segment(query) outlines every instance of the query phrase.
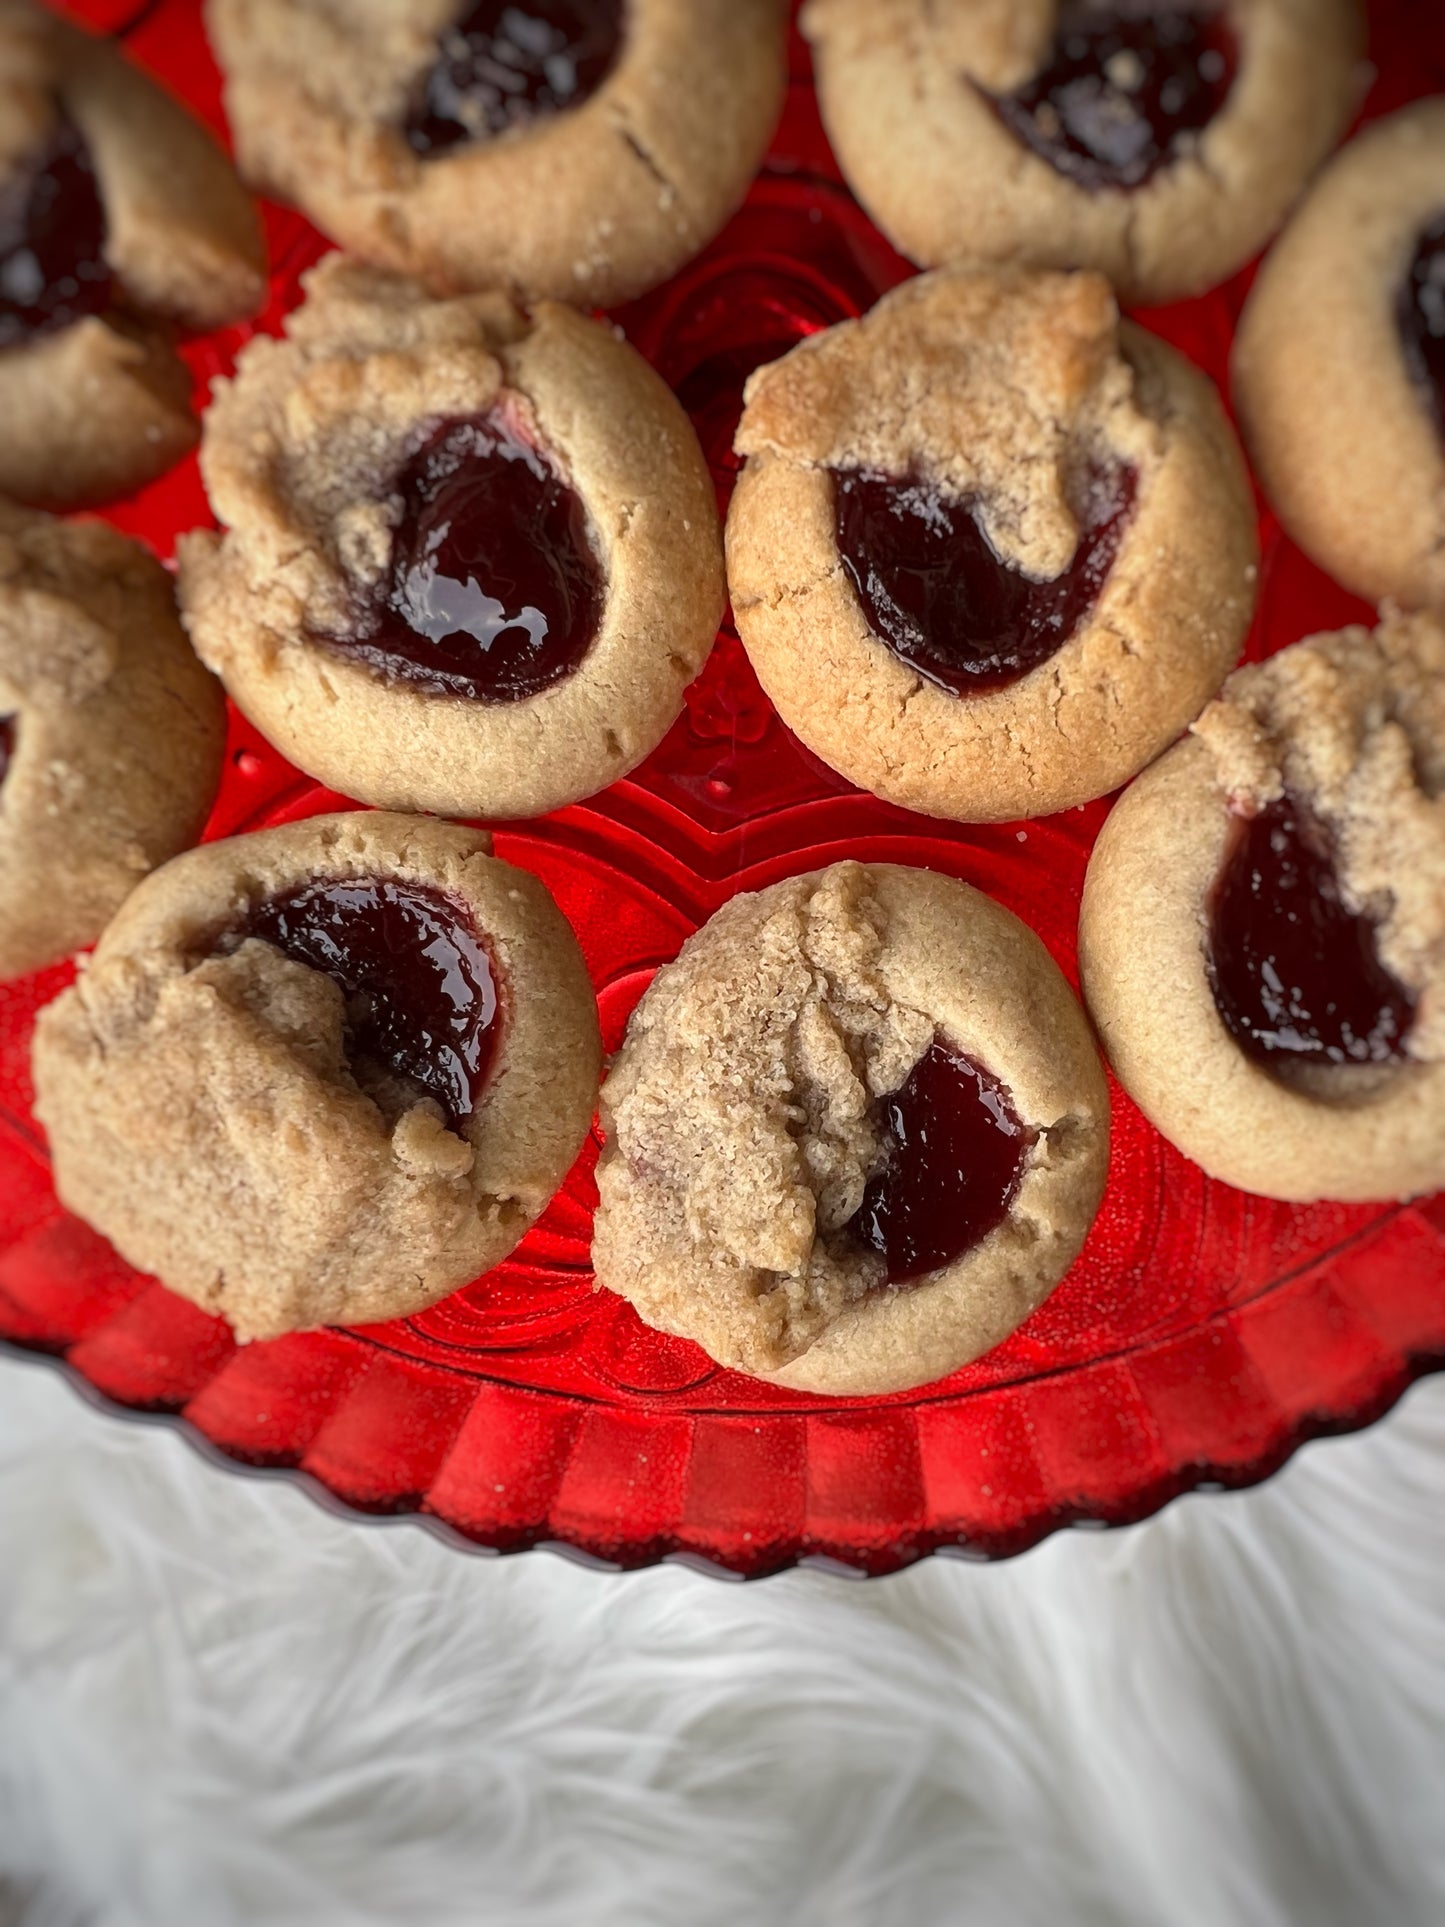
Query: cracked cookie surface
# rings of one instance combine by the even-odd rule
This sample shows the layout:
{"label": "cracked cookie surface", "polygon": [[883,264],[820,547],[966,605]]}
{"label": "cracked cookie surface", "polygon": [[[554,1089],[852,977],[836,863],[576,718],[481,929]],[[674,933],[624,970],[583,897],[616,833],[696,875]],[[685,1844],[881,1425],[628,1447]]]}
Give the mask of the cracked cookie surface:
{"label": "cracked cookie surface", "polygon": [[[96,505],[132,491],[166,471],[195,445],[198,431],[191,405],[192,377],[171,343],[174,326],[207,330],[257,312],[267,293],[260,219],[220,147],[206,129],[104,40],[70,26],[30,0],[0,0],[0,223],[7,235],[0,305],[0,363],[0,492],[38,506],[57,509]],[[30,227],[36,204],[67,189],[89,204],[60,218],[48,239],[58,243],[93,219],[99,236],[93,294],[75,310],[47,313],[37,281],[46,251]],[[66,183],[35,184],[56,161],[67,170]]]}
{"label": "cracked cookie surface", "polygon": [[[1358,0],[1225,0],[1220,6],[1160,4],[1153,13],[1217,19],[1235,68],[1221,107],[1144,180],[1128,186],[1086,185],[1023,142],[999,108],[1049,72],[1070,32],[1089,27],[1090,12],[1136,23],[1152,10],[1037,0],[807,0],[800,23],[812,45],[823,119],[844,173],[875,221],[902,251],[923,266],[966,260],[1100,269],[1130,302],[1158,302],[1206,292],[1244,264],[1265,242],[1345,126],[1362,89],[1363,18]],[[1126,115],[1144,69],[1129,49],[1109,63],[1109,89],[1079,120],[1097,141],[1103,117]]]}
{"label": "cracked cookie surface", "polygon": [[[1085,1020],[1066,983],[1034,934],[989,899],[956,880],[890,865],[845,863],[732,900],[661,971],[636,1012],[602,1094],[604,1132],[593,1260],[600,1284],[626,1295],[651,1325],[698,1341],[718,1362],[801,1390],[858,1395],[903,1389],[941,1377],[997,1343],[1049,1293],[1076,1256],[1103,1193],[1108,1143],[1108,1094]],[[849,1231],[884,1157],[881,1102],[902,1086],[937,1039],[995,1075],[1029,1135],[1020,1182],[1004,1220],[952,1263],[905,1286],[888,1284],[881,1260]]]}
{"label": "cracked cookie surface", "polygon": [[[575,937],[538,879],[492,858],[486,835],[421,819],[360,813],[316,819],[204,847],[158,871],[126,904],[75,986],[40,1014],[35,1043],[36,1111],[49,1136],[59,1197],[112,1241],[127,1260],[228,1322],[242,1339],[420,1311],[502,1260],[550,1201],[575,1157],[591,1119],[601,1058],[595,1003]],[[350,881],[427,892],[486,947],[495,979],[497,1032],[489,1069],[470,1116],[449,1118],[425,1087],[357,1056],[357,1026],[367,1019],[335,978],[247,930],[267,904],[307,886]]]}
{"label": "cracked cookie surface", "polygon": [[94,940],[143,876],[199,838],[219,786],[226,728],[223,692],[195,657],[180,626],[168,573],[140,546],[100,523],[62,522],[0,501],[0,979],[46,967]]}
{"label": "cracked cookie surface", "polygon": [[[384,807],[495,817],[535,815],[599,791],[635,767],[665,734],[711,648],[725,602],[721,549],[713,484],[690,423],[671,393],[638,354],[606,328],[552,302],[525,313],[499,293],[428,302],[414,283],[333,255],[307,278],[307,300],[288,319],[286,340],[252,342],[207,414],[202,471],[224,534],[198,532],[177,544],[182,607],[193,641],[241,708],[291,760],[341,793]],[[503,418],[576,494],[587,526],[581,540],[604,591],[595,636],[572,672],[524,700],[486,701],[415,686],[330,645],[368,634],[394,579],[396,534],[408,509],[399,478],[442,423]]]}
{"label": "cracked cookie surface", "polygon": [[562,111],[430,153],[416,152],[403,131],[445,43],[467,27],[467,0],[210,0],[207,17],[226,80],[226,101],[244,173],[265,191],[296,204],[334,240],[374,261],[425,280],[436,294],[494,286],[589,306],[611,306],[657,285],[701,250],[741,203],[781,112],[786,81],[784,0],[627,0],[618,57],[591,96]]}
{"label": "cracked cookie surface", "polygon": [[1445,439],[1439,395],[1409,367],[1401,313],[1421,238],[1445,217],[1445,101],[1431,98],[1369,127],[1330,164],[1266,259],[1242,316],[1234,350],[1233,384],[1241,425],[1265,490],[1290,534],[1337,580],[1375,603],[1390,597],[1411,607],[1445,605]]}
{"label": "cracked cookie surface", "polygon": [[[813,337],[751,379],[735,447],[746,459],[727,525],[729,579],[739,632],[763,684],[787,724],[833,768],[881,797],[927,814],[977,822],[1040,815],[1105,794],[1144,767],[1196,715],[1236,660],[1254,607],[1258,554],[1249,478],[1218,398],[1208,381],[1171,348],[1120,318],[1100,276],[942,270],[905,284],[864,317]],[[1001,686],[962,696],[934,682],[879,638],[839,552],[835,477],[844,472],[922,477],[943,501],[969,508],[1000,570],[1021,586],[1066,575],[1080,545],[1079,481],[1097,471],[1131,476],[1132,501],[1109,568],[1075,628],[1039,665]]]}
{"label": "cracked cookie surface", "polygon": [[[1279,1199],[1365,1201],[1415,1195],[1445,1183],[1445,629],[1434,616],[1390,616],[1374,634],[1360,627],[1309,639],[1235,675],[1182,743],[1133,785],[1113,811],[1091,859],[1081,914],[1080,959],[1088,1004],[1119,1079],[1163,1134],[1218,1179]],[[1285,798],[1327,832],[1334,872],[1347,911],[1369,918],[1379,964],[1398,982],[1414,1014],[1404,1038],[1386,1061],[1264,1068],[1241,1049],[1222,1016],[1211,978],[1214,908],[1241,829]]]}

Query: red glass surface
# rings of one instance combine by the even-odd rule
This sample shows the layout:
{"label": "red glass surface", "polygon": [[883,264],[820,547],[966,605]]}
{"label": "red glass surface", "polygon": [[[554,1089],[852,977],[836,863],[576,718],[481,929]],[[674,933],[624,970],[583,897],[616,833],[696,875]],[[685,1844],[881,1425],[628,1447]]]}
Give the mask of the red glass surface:
{"label": "red glass surface", "polygon": [[[1062,1524],[1129,1522],[1200,1484],[1247,1485],[1276,1468],[1305,1437],[1368,1423],[1421,1371],[1445,1364],[1445,1198],[1384,1207],[1275,1205],[1213,1183],[1161,1140],[1119,1091],[1107,1200],[1074,1271],[1035,1316],[985,1359],[923,1392],[870,1401],[810,1399],[721,1371],[692,1345],[648,1331],[625,1302],[594,1290],[588,1260],[595,1145],[510,1262],[420,1317],[373,1329],[327,1331],[237,1349],[226,1327],[127,1268],[103,1241],[57,1207],[32,1109],[27,1049],[34,1012],[70,979],[70,966],[0,989],[0,1337],[13,1348],[57,1358],[80,1385],[132,1413],[169,1415],[226,1463],[285,1472],[352,1513],[416,1518],[460,1544],[503,1551],[547,1543],[617,1567],[676,1557],[751,1576],[812,1559],[858,1572],[890,1572],[938,1549],[989,1558],[1020,1550]],[[968,879],[1029,920],[1074,981],[1078,890],[1105,802],[1039,822],[971,829],[931,823],[858,793],[824,769],[780,726],[728,629],[676,727],[642,770],[593,801],[497,833],[499,852],[542,876],[574,924],[595,979],[609,1048],[656,967],[729,895],[843,856],[920,864]],[[670,285],[616,317],[694,412],[725,498],[736,470],[729,443],[747,371],[802,336],[859,310],[908,272],[842,189],[821,133],[800,42],[794,88],[768,168],[726,234]],[[74,10],[128,32],[133,52],[219,124],[218,91],[194,0],[89,0]],[[1262,605],[1251,657],[1369,613],[1309,565],[1266,517]],[[301,777],[237,719],[214,835],[346,806]],[[1375,8],[1373,113],[1445,87],[1445,26],[1434,0],[1396,0]],[[1247,273],[1208,299],[1154,312],[1145,319],[1221,381]],[[111,513],[168,555],[176,532],[209,519],[193,461]],[[274,330],[321,243],[299,220],[269,212],[277,292],[261,326]],[[244,330],[191,345],[198,383],[228,368]]]}

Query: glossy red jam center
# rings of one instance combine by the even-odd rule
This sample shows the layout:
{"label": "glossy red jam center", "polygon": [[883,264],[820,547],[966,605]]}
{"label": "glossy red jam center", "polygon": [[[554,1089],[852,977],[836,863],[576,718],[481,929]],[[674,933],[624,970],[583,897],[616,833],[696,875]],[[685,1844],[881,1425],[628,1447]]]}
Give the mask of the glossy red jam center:
{"label": "glossy red jam center", "polygon": [[227,934],[229,948],[247,938],[262,938],[293,960],[330,976],[346,998],[349,1057],[365,1084],[367,1071],[378,1072],[437,1101],[450,1128],[462,1128],[475,1112],[496,1050],[499,1006],[496,978],[488,946],[472,925],[468,912],[438,891],[409,882],[377,879],[316,881],[263,900],[243,926]]}
{"label": "glossy red jam center", "polygon": [[908,1284],[954,1263],[1005,1220],[1020,1185],[1028,1152],[1037,1139],[1015,1115],[1008,1092],[987,1070],[941,1041],[935,1041],[900,1089],[882,1102],[885,1165],[868,1186],[860,1209],[847,1228],[852,1236],[884,1257],[889,1284]]}
{"label": "glossy red jam center", "polygon": [[835,473],[836,538],[841,559],[874,634],[918,674],[958,695],[981,694],[1017,681],[1054,655],[1071,637],[1095,604],[1117,555],[1136,493],[1132,470],[1091,471],[1075,506],[1081,524],[1081,538],[1070,569],[1051,581],[1037,582],[1000,556],[985,532],[975,500],[948,500],[928,481],[860,470]]}
{"label": "glossy red jam center", "polygon": [[108,231],[91,157],[75,126],[63,120],[46,146],[0,187],[0,349],[17,346],[104,310],[111,301],[114,279],[103,255]]}
{"label": "glossy red jam center", "polygon": [[1400,1060],[1415,1013],[1414,997],[1380,962],[1376,922],[1346,905],[1339,881],[1332,836],[1311,812],[1287,796],[1240,825],[1213,898],[1210,969],[1215,1000],[1225,1024],[1248,1057],[1275,1070],[1296,1063],[1385,1065]]}
{"label": "glossy red jam center", "polygon": [[17,719],[13,716],[0,716],[0,787],[5,783],[14,753]]}
{"label": "glossy red jam center", "polygon": [[1422,231],[1398,305],[1399,325],[1411,376],[1428,400],[1438,425],[1445,431],[1445,216],[1441,216]]}
{"label": "glossy red jam center", "polygon": [[503,0],[481,0],[441,35],[437,59],[426,79],[423,93],[403,129],[411,148],[422,156],[444,153],[464,143],[528,125],[582,104],[603,83],[615,64],[622,42],[624,0],[522,0],[522,4],[505,4]]}
{"label": "glossy red jam center", "polygon": [[1138,188],[1193,146],[1201,132],[1222,110],[1237,71],[1238,49],[1220,0],[1063,0],[1048,64],[1025,86],[996,100],[997,111],[1011,132],[1059,172],[1088,188]]}
{"label": "glossy red jam center", "polygon": [[388,678],[431,693],[493,703],[513,702],[540,693],[574,672],[599,634],[604,604],[603,581],[582,502],[540,449],[519,437],[503,413],[439,426],[396,481],[405,509],[394,540],[391,580],[387,592],[356,636],[322,640]]}

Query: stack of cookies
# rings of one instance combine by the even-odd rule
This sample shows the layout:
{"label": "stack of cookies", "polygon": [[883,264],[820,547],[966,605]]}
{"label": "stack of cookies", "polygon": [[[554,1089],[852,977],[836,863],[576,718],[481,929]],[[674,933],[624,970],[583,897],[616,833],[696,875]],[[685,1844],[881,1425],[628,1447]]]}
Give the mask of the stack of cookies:
{"label": "stack of cookies", "polygon": [[[1111,1066],[1159,1130],[1218,1179],[1283,1199],[1414,1196],[1445,1175],[1445,616],[1445,106],[1423,102],[1326,159],[1357,105],[1364,43],[1358,0],[807,0],[800,17],[837,161],[877,226],[925,272],[747,380],[725,533],[698,438],[674,393],[597,311],[653,289],[698,254],[743,200],[767,149],[787,88],[786,0],[409,0],[346,11],[320,0],[209,0],[240,172],[335,240],[279,334],[251,340],[196,425],[170,333],[254,315],[266,290],[255,211],[219,150],[115,51],[20,0],[0,0],[0,382],[19,427],[0,457],[0,879],[0,970],[18,975],[100,943],[36,1027],[34,1075],[61,1198],[137,1264],[251,1337],[411,1314],[500,1263],[553,1198],[593,1120],[602,1065],[596,1005],[575,936],[542,884],[450,820],[531,818],[597,794],[654,751],[707,659],[728,599],[747,655],[783,721],[841,777],[904,809],[962,825],[1030,819],[1124,791],[1096,847],[1081,911],[1083,1006],[1033,931],[979,890],[922,870],[844,860],[730,901],[653,981],[602,1086],[596,1278],[727,1366],[810,1393],[873,1395],[935,1381],[999,1343],[1068,1273],[1105,1194]],[[1291,534],[1382,616],[1238,671],[1260,584],[1255,495],[1234,426],[1211,382],[1121,307],[1203,293],[1249,261],[1288,215],[1239,327],[1234,399],[1258,475]],[[308,776],[369,807],[195,848],[220,778],[221,693]],[[181,537],[175,579],[112,530],[48,516],[133,489],[183,455],[197,436],[215,527]]]}

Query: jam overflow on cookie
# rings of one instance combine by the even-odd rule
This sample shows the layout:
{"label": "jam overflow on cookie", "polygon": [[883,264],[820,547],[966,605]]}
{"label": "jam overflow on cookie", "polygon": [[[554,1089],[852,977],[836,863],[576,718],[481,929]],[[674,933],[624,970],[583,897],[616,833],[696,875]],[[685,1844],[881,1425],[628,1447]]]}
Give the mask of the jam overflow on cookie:
{"label": "jam overflow on cookie", "polygon": [[605,601],[603,580],[583,503],[542,450],[521,434],[502,409],[481,418],[442,424],[413,457],[396,484],[405,508],[394,541],[390,583],[367,623],[353,636],[321,640],[386,677],[427,692],[491,703],[511,703],[538,694],[574,672],[598,635]]}
{"label": "jam overflow on cookie", "polygon": [[893,478],[860,469],[835,475],[836,534],[840,558],[874,634],[921,676],[958,696],[982,694],[1018,681],[1058,652],[1092,610],[1115,561],[1134,501],[1138,477],[1126,467],[1089,469],[1079,495],[1080,540],[1070,568],[1058,578],[1038,582],[1001,556],[984,529],[978,501],[951,501],[921,477]]}
{"label": "jam overflow on cookie", "polygon": [[444,155],[460,145],[528,126],[582,105],[608,77],[616,63],[623,41],[623,0],[527,0],[521,5],[481,0],[441,36],[438,56],[403,130],[410,147],[423,157]]}
{"label": "jam overflow on cookie", "polygon": [[1407,277],[1398,297],[1397,316],[1409,373],[1428,404],[1441,432],[1445,434],[1445,214],[1430,223],[1421,233]]}
{"label": "jam overflow on cookie", "polygon": [[1038,1135],[1020,1123],[1005,1087],[986,1069],[939,1038],[918,1062],[901,1088],[881,1102],[882,1166],[868,1184],[861,1207],[847,1228],[847,1235],[884,1257],[888,1286],[912,1284],[955,1263],[1005,1221],[1018,1191],[1029,1152]]}
{"label": "jam overflow on cookie", "polygon": [[1302,1064],[1383,1065],[1401,1061],[1415,1013],[1415,998],[1380,962],[1376,920],[1347,906],[1339,880],[1333,837],[1315,814],[1287,795],[1246,821],[1240,819],[1211,905],[1210,979],[1216,1002],[1228,1030],[1248,1057],[1278,1075]]}
{"label": "jam overflow on cookie", "polygon": [[222,950],[233,950],[250,937],[269,943],[293,961],[329,975],[346,998],[349,1056],[368,1084],[380,1078],[435,1100],[449,1128],[462,1131],[475,1113],[495,1056],[500,1025],[497,978],[488,946],[462,908],[435,889],[396,879],[319,880],[268,898],[222,939]]}
{"label": "jam overflow on cookie", "polygon": [[45,145],[0,187],[0,349],[16,347],[104,311],[111,304],[114,280],[105,256],[107,225],[91,155],[74,124],[61,118]]}
{"label": "jam overflow on cookie", "polygon": [[1159,171],[1191,151],[1201,133],[1222,110],[1238,69],[1238,45],[1220,3],[1179,4],[1177,0],[1126,0],[1109,7],[1094,0],[1064,0],[1051,53],[1042,70],[1025,86],[994,99],[995,110],[1014,135],[1061,174],[1090,190],[1128,190],[1145,186]]}

